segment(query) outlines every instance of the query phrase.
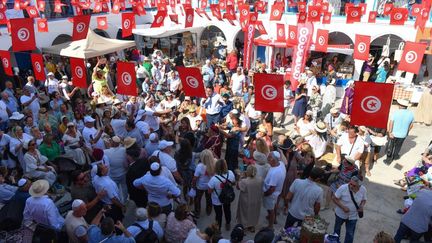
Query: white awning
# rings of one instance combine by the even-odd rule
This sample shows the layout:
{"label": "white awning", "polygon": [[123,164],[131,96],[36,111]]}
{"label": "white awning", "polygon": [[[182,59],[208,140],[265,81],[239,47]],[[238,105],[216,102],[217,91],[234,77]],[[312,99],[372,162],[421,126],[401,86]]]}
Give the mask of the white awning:
{"label": "white awning", "polygon": [[206,27],[201,26],[197,27],[193,27],[185,28],[183,26],[179,25],[172,26],[168,27],[164,26],[157,28],[150,28],[151,24],[147,24],[145,25],[137,25],[135,29],[133,29],[133,34],[154,38],[162,38],[172,36],[180,33],[187,32],[196,33],[204,29]]}
{"label": "white awning", "polygon": [[[327,53],[338,53],[348,55],[352,55],[354,52],[353,48],[352,50],[349,45],[329,45],[327,49]],[[311,51],[314,51],[315,49],[315,44],[312,44],[310,48]]]}
{"label": "white awning", "polygon": [[42,52],[44,53],[77,58],[86,59],[103,55],[111,53],[128,48],[136,46],[135,41],[129,41],[106,38],[94,33],[90,28],[86,39],[79,40],[60,44],[45,48],[42,48]]}

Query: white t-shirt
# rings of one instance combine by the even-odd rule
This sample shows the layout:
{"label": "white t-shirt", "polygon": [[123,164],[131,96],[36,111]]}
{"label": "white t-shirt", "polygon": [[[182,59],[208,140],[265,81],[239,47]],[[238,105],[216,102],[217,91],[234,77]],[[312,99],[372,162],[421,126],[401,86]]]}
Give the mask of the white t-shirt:
{"label": "white t-shirt", "polygon": [[305,123],[303,118],[302,118],[297,122],[297,126],[299,129],[299,135],[303,136],[306,140],[310,140],[312,135],[304,136],[314,130],[315,122],[311,121],[309,123]]}
{"label": "white t-shirt", "polygon": [[319,135],[315,134],[314,135],[313,134],[308,142],[311,146],[313,150],[316,159],[320,157],[325,153],[327,145],[327,143],[326,139],[322,139]]}
{"label": "white t-shirt", "polygon": [[127,161],[126,154],[126,149],[123,147],[111,147],[113,148],[105,149],[103,154],[109,157],[110,169],[110,176],[115,179],[125,176],[127,172],[126,161]]}
{"label": "white t-shirt", "polygon": [[193,117],[189,115],[185,116],[189,119],[190,125],[192,130],[195,131],[198,129],[197,122],[197,121],[201,120],[202,122],[202,117],[198,115],[197,115],[194,117]]}
{"label": "white t-shirt", "polygon": [[135,124],[137,128],[138,128],[142,135],[146,135],[150,134],[150,126],[144,121],[137,121],[139,122],[135,122],[137,123]]}
{"label": "white t-shirt", "polygon": [[290,105],[291,100],[289,99],[293,98],[293,93],[291,89],[289,88],[291,87],[285,88],[284,86],[284,108],[286,108],[290,106]]}
{"label": "white t-shirt", "polygon": [[363,139],[359,136],[357,136],[357,138],[355,141],[354,145],[349,142],[349,138],[348,133],[343,133],[337,142],[337,145],[341,146],[341,154],[344,154],[352,158],[355,158],[357,153],[360,154],[362,154],[364,150],[364,143]]}
{"label": "white t-shirt", "polygon": [[[91,143],[90,142],[97,136],[98,132],[98,130],[93,127],[91,128],[85,127],[83,130],[82,134],[85,141],[88,147],[92,147]],[[93,148],[105,149],[105,145],[101,135],[98,141],[94,144],[93,143]]]}
{"label": "white t-shirt", "polygon": [[160,122],[158,117],[153,115],[156,110],[154,109],[156,108],[151,108],[146,106],[145,109],[146,113],[145,120],[143,121],[147,122],[147,123],[153,131],[155,131],[159,130],[159,126]]}
{"label": "white t-shirt", "polygon": [[296,179],[290,187],[289,191],[294,194],[289,209],[289,213],[296,218],[303,220],[305,216],[314,216],[314,206],[317,202],[321,203],[323,199],[323,191],[321,187],[320,187],[314,182],[308,179]]}
{"label": "white t-shirt", "polygon": [[[36,98],[28,105],[27,106],[32,112],[33,114],[33,116],[34,118],[36,113],[36,117],[39,112],[40,108],[39,100],[40,99]],[[23,104],[31,100],[34,95],[34,94],[29,95],[31,96],[22,95],[20,98],[21,104]]]}
{"label": "white t-shirt", "polygon": [[0,120],[1,118],[0,122],[6,122],[10,119],[9,118],[7,111],[7,106],[2,99],[1,101],[0,99]]}
{"label": "white t-shirt", "polygon": [[257,111],[252,105],[248,104],[245,110],[246,115],[251,119],[255,120],[259,119],[261,115],[261,111]]}
{"label": "white t-shirt", "polygon": [[169,109],[177,107],[181,106],[180,105],[180,101],[178,99],[174,99],[170,101],[169,101],[165,99],[162,102],[161,100],[160,106],[164,108],[162,109]]}
{"label": "white t-shirt", "polygon": [[271,188],[269,187],[275,186],[275,191],[269,196],[275,197],[279,196],[282,191],[283,185],[285,179],[286,173],[286,169],[284,163],[283,163],[279,161],[279,166],[275,167],[270,167],[270,168],[264,180],[263,187],[263,192],[265,192]]}
{"label": "white t-shirt", "polygon": [[212,199],[212,204],[215,205],[222,205],[219,199],[219,196],[222,190],[222,182],[226,183],[226,178],[232,183],[236,182],[235,181],[235,177],[233,172],[229,170],[228,173],[221,175],[216,175],[212,177],[208,183],[208,188],[213,190],[211,197]]}
{"label": "white t-shirt", "polygon": [[125,129],[126,120],[118,119],[112,119],[110,123],[115,135],[120,137],[123,138],[126,136],[127,132],[126,127]]}
{"label": "white t-shirt", "polygon": [[242,95],[243,87],[244,84],[246,80],[245,81],[245,77],[243,74],[239,75],[236,73],[234,73],[231,78],[232,82],[232,90],[233,94],[239,96],[237,95]]}
{"label": "white t-shirt", "polygon": [[190,230],[187,237],[184,242],[185,243],[206,243],[207,241],[198,236],[199,232],[199,229],[195,228]]}
{"label": "white t-shirt", "polygon": [[46,88],[47,87],[49,95],[50,94],[51,94],[55,92],[59,92],[59,82],[58,80],[54,78],[55,79],[47,79],[45,83]]}
{"label": "white t-shirt", "polygon": [[207,190],[208,188],[208,183],[210,179],[209,175],[207,174],[206,167],[203,163],[199,163],[196,167],[194,174],[195,177],[198,177],[196,184],[197,189],[202,190]]}
{"label": "white t-shirt", "polygon": [[[335,197],[338,198],[343,205],[349,208],[349,213],[345,213],[340,207],[336,206],[335,210],[335,214],[339,217],[343,219],[345,219],[354,220],[358,218],[358,215],[357,210],[351,198],[349,187],[349,184],[346,184],[342,185],[337,189],[335,193]],[[367,200],[367,195],[366,197],[367,192],[366,188],[364,186],[360,186],[359,191],[355,193],[353,191],[353,195],[356,202],[359,206],[363,200]]]}
{"label": "white t-shirt", "polygon": [[169,85],[169,90],[172,92],[176,92],[178,89],[181,83],[181,80],[177,77],[173,79],[171,78],[168,79]]}
{"label": "white t-shirt", "polygon": [[160,162],[161,165],[165,166],[173,173],[177,171],[176,162],[170,155],[166,153],[159,150],[157,150],[153,152],[152,156],[155,156],[159,158]]}

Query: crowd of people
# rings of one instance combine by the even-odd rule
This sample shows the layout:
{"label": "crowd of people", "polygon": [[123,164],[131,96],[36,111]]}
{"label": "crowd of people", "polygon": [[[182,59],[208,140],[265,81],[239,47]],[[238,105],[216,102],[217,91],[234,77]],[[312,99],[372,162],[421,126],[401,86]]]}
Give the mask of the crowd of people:
{"label": "crowd of people", "polygon": [[[353,242],[357,220],[362,218],[367,199],[367,191],[361,180],[372,175],[371,169],[388,137],[393,145],[387,151],[386,164],[399,159],[400,150],[413,125],[413,115],[406,101],[398,100],[399,109],[391,115],[389,130],[354,126],[349,123],[355,86],[354,80],[348,83],[340,108],[336,104],[336,91],[331,64],[325,90],[317,84],[313,72],[307,68],[298,87],[293,87],[288,79],[284,84],[284,111],[279,113],[262,112],[255,109],[253,74],[240,66],[236,51],[230,52],[226,67],[210,59],[201,67],[205,86],[206,98],[186,96],[175,68],[183,64],[180,59],[172,62],[159,51],[150,56],[136,55],[129,58],[136,62],[138,96],[125,96],[115,92],[115,56],[97,58],[93,63],[91,86],[85,91],[75,87],[70,79],[67,63],[57,65],[49,58],[46,64],[47,80],[36,80],[29,75],[21,93],[11,81],[6,81],[0,103],[0,144],[2,155],[0,174],[0,223],[1,229],[31,242],[31,238],[47,242],[139,242],[242,242],[246,233],[253,233],[254,242],[271,242],[275,236],[274,226],[280,213],[286,215],[285,228],[300,226],[304,218],[317,216],[333,202],[335,206],[335,227],[329,232],[339,235],[343,224],[346,228],[345,242]],[[205,199],[205,214],[210,215],[214,209],[215,223],[199,230],[196,223],[204,213],[201,209],[203,195]],[[410,230],[421,235],[425,229],[412,228],[406,219],[394,240],[399,241]],[[122,222],[131,204],[136,206],[134,223],[125,227]],[[294,127],[289,134],[277,134],[273,127],[284,128],[289,126],[292,116],[294,120]],[[376,236],[376,242],[392,242],[388,234],[381,232]],[[258,228],[262,210],[266,210],[267,227]],[[223,225],[230,232],[230,239],[223,239],[220,233]],[[70,199],[59,205],[65,194],[70,194]],[[422,203],[420,193],[412,207]]]}

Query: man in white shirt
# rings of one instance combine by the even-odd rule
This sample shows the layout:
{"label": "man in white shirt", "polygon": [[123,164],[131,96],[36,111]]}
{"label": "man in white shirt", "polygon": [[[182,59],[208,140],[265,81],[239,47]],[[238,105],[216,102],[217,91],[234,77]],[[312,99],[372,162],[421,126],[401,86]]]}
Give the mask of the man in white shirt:
{"label": "man in white shirt", "polygon": [[231,78],[231,89],[234,96],[242,96],[243,90],[246,86],[246,80],[245,76],[241,67],[238,67],[236,71],[237,72],[233,74]]}
{"label": "man in white shirt", "polygon": [[186,117],[189,119],[190,125],[193,131],[196,131],[199,127],[202,121],[202,117],[199,115],[197,115],[195,106],[190,106],[189,111],[188,109],[189,113]]}
{"label": "man in white shirt", "polygon": [[[340,235],[342,224],[345,223],[346,228],[345,239],[345,243],[352,243],[354,239],[355,227],[360,214],[362,214],[366,203],[367,197],[367,192],[365,187],[361,185],[361,181],[355,176],[351,178],[350,182],[339,187],[335,193],[332,201],[336,204],[335,213],[335,220],[334,233]],[[357,205],[356,207],[355,202]]]}
{"label": "man in white shirt", "polygon": [[154,151],[158,150],[159,144],[159,137],[157,133],[151,133],[149,136],[149,142],[145,145],[145,149],[146,149],[148,155],[150,155],[154,153]]}
{"label": "man in white shirt", "polygon": [[5,131],[8,125],[9,116],[11,113],[10,109],[9,111],[7,107],[7,105],[2,101],[4,100],[0,100],[0,129],[1,131]]}
{"label": "man in white shirt", "polygon": [[118,136],[114,136],[111,140],[110,148],[104,150],[104,156],[107,156],[109,158],[110,168],[110,176],[115,183],[119,186],[120,192],[121,201],[126,201],[128,193],[127,189],[126,180],[127,167],[126,160],[127,162],[126,153],[126,149],[120,145],[121,141]]}
{"label": "man in white shirt", "polygon": [[209,129],[213,124],[217,124],[220,120],[220,113],[221,109],[224,104],[223,100],[220,95],[215,92],[213,86],[209,86],[207,87],[206,88],[206,98],[205,98],[201,101],[202,107],[206,108],[207,127]]}
{"label": "man in white shirt", "polygon": [[47,75],[47,78],[45,82],[46,92],[50,95],[55,92],[59,92],[59,81],[55,78],[53,73],[51,72],[50,71]]}
{"label": "man in white shirt", "polygon": [[272,228],[275,220],[275,208],[277,200],[282,190],[286,174],[286,169],[284,163],[280,161],[280,153],[276,151],[272,151],[268,156],[267,159],[271,167],[270,168],[265,178],[263,185],[263,190],[264,194],[263,203],[264,208],[268,211],[268,219],[269,223],[267,227]]}
{"label": "man in white shirt", "polygon": [[32,111],[33,117],[34,122],[38,122],[40,106],[38,97],[38,93],[32,94],[28,88],[24,88],[23,93],[23,94],[20,98],[21,103],[23,107],[27,107],[28,108]]}
{"label": "man in white shirt", "polygon": [[320,206],[323,199],[323,191],[321,187],[316,184],[323,174],[323,170],[315,166],[311,171],[309,178],[305,179],[296,179],[290,187],[289,191],[286,197],[287,201],[290,202],[290,205],[284,228],[291,227],[297,222],[299,226],[306,216],[317,216],[320,210]]}
{"label": "man in white shirt", "polygon": [[175,159],[171,156],[172,152],[172,147],[174,144],[173,142],[164,140],[161,140],[159,143],[158,150],[154,151],[152,155],[158,157],[161,165],[167,167],[170,171],[178,183],[181,184],[183,183],[183,180],[179,172],[178,172],[176,163]]}
{"label": "man in white shirt", "polygon": [[318,85],[317,82],[316,77],[314,75],[313,71],[309,70],[306,71],[307,77],[306,84],[307,92],[307,96],[310,97],[312,95],[313,91],[313,87]]}
{"label": "man in white shirt", "polygon": [[65,219],[65,227],[69,238],[69,242],[74,243],[87,242],[87,230],[89,226],[87,222],[85,221],[84,217],[87,212],[87,208],[85,202],[79,199],[75,199],[72,203],[72,210],[68,212],[68,213]]}
{"label": "man in white shirt", "polygon": [[150,127],[148,123],[144,121],[146,116],[146,110],[141,110],[143,109],[139,110],[135,119],[135,124],[137,128],[140,132],[142,137],[144,140],[144,144],[147,144],[150,133]]}
{"label": "man in white shirt", "polygon": [[105,145],[103,139],[101,138],[103,133],[103,129],[96,130],[96,128],[94,128],[94,124],[95,120],[90,116],[85,116],[84,119],[85,126],[82,133],[84,139],[88,147],[103,149],[105,149]]}
{"label": "man in white shirt", "polygon": [[159,116],[166,114],[171,112],[171,109],[167,109],[158,111],[156,111],[155,102],[154,98],[151,96],[145,100],[146,104],[145,109],[145,116],[144,121],[149,125],[152,130],[152,132],[156,132],[159,130],[160,124]]}
{"label": "man in white shirt", "polygon": [[357,162],[361,157],[364,151],[364,143],[363,139],[359,136],[357,135],[358,129],[358,128],[352,125],[350,125],[348,129],[348,132],[344,134],[338,139],[336,149],[336,154],[337,162],[339,162],[340,164],[341,159],[341,155],[344,155],[354,159]]}
{"label": "man in white shirt", "polygon": [[284,126],[285,120],[289,113],[290,104],[294,97],[293,93],[291,89],[291,83],[288,79],[284,84],[284,111],[282,112],[276,112],[274,113],[275,119],[275,125],[279,127],[280,127]]}

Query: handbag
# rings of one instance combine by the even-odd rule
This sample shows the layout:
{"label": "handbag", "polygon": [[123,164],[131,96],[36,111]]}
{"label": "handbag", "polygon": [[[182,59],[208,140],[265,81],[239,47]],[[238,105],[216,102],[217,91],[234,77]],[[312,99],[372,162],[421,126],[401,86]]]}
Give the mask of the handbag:
{"label": "handbag", "polygon": [[[357,210],[359,209],[359,207],[357,203],[354,198],[353,194],[351,190],[349,190],[351,198]],[[359,218],[363,218],[364,214],[364,212],[362,211],[360,212],[358,212],[358,214]]]}
{"label": "handbag", "polygon": [[403,52],[404,46],[404,42],[400,42],[399,45],[398,49],[396,51],[395,49],[394,60],[398,62],[401,60]]}
{"label": "handbag", "polygon": [[388,57],[390,56],[390,37],[388,37],[386,43],[383,47],[382,53],[381,56]]}

